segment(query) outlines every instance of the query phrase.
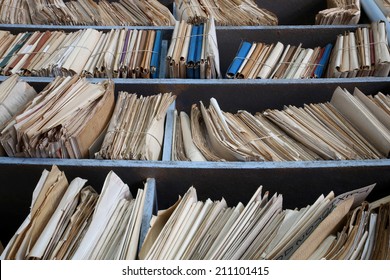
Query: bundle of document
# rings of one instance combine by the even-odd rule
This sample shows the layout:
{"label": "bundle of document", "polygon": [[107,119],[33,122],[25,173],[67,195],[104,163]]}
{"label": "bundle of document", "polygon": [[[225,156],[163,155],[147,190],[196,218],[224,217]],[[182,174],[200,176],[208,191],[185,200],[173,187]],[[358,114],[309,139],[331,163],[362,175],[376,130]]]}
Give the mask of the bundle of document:
{"label": "bundle of document", "polygon": [[0,0],[0,23],[15,24],[35,24],[39,25],[46,24],[50,25],[54,24],[59,25],[97,25],[120,26],[132,26],[139,25],[146,26],[153,25],[157,26],[170,25],[174,25],[174,18],[168,8],[156,0],[120,0],[116,2],[111,2],[104,0],[100,0],[96,2],[92,0],[75,0],[71,1],[55,0]]}
{"label": "bundle of document", "polygon": [[8,31],[0,31],[0,70],[2,75],[16,74],[30,76],[61,76],[80,75],[89,77],[128,78],[156,78],[159,74],[159,64],[162,39],[161,31],[149,30],[117,29],[113,29],[105,33],[92,29],[84,29],[75,32],[67,33],[60,31],[40,31],[12,34]]}
{"label": "bundle of document", "polygon": [[[184,196],[168,209],[158,215],[151,227],[139,254],[139,259],[167,259],[198,260],[202,259],[219,260],[234,260],[239,259],[250,260],[273,259],[290,259],[316,248],[311,239],[313,234],[318,232],[324,234],[338,230],[337,226],[345,218],[349,211],[362,204],[375,185],[375,184],[342,194],[336,197],[333,192],[319,196],[313,204],[300,209],[283,209],[283,195],[276,193],[272,197],[268,191],[263,192],[262,186],[258,188],[246,206],[240,202],[234,207],[229,207],[224,199],[213,201],[209,199],[200,202],[197,198],[196,188],[191,187]],[[377,246],[390,239],[387,234],[387,239],[383,240],[376,239]],[[388,219],[386,226],[380,229],[385,236],[388,225]],[[300,250],[302,246],[309,247],[309,250]],[[326,228],[324,232],[317,230]]]}
{"label": "bundle of document", "polygon": [[183,21],[177,21],[173,33],[170,45],[167,53],[166,62],[166,78],[185,78],[210,79],[221,78],[220,70],[219,53],[215,27],[213,17],[205,23],[195,24],[197,25],[189,24]]}
{"label": "bundle of document", "polygon": [[175,96],[170,93],[159,94],[145,97],[141,96],[137,97],[137,94],[130,94],[126,92],[119,92],[117,102],[100,150],[96,155],[96,158],[107,159],[122,159],[145,160],[158,160],[161,156],[164,133],[165,117],[168,109],[175,99]]}
{"label": "bundle of document", "polygon": [[389,156],[390,148],[390,96],[379,93],[374,96],[366,96],[356,88],[352,96],[347,90],[337,87],[330,102],[315,104],[307,104],[300,108],[293,106],[285,106],[284,110],[269,109],[254,115],[244,110],[240,110],[235,114],[222,111],[214,97],[210,101],[210,105],[207,109],[201,101],[199,107],[193,104],[190,117],[184,112],[176,113],[174,135],[172,143],[172,160],[210,161],[278,161],[323,160],[353,160],[385,158]]}
{"label": "bundle of document", "polygon": [[332,47],[331,43],[323,47],[303,48],[301,43],[298,46],[286,45],[280,42],[273,44],[260,43],[243,41],[238,50],[235,57],[227,70],[226,77],[231,79],[235,78],[240,79],[297,79],[318,78],[322,77],[323,73],[326,68]]}
{"label": "bundle of document", "polygon": [[50,171],[44,170],[38,183],[35,188],[32,196],[31,211],[9,242],[1,255],[1,259],[33,259],[38,260],[59,259],[136,259],[139,248],[143,241],[150,224],[155,198],[155,179],[147,179],[143,189],[138,189],[136,197],[132,195],[127,185],[112,171],[108,174],[103,185],[100,196],[91,185],[87,185],[87,180],[77,177],[69,183],[65,174],[54,165]]}
{"label": "bundle of document", "polygon": [[362,77],[366,76],[387,77],[390,71],[390,51],[387,37],[386,26],[384,22],[373,22],[370,28],[366,27],[358,27],[355,32],[350,31],[342,35],[343,34],[338,35],[336,42],[331,55],[326,75],[326,77],[331,78]]}
{"label": "bundle of document", "polygon": [[0,142],[8,156],[13,157],[89,158],[89,150],[110,121],[111,115],[114,108],[114,86],[112,81],[103,81],[97,84],[91,84],[85,78],[71,77],[57,77],[5,124],[0,134]]}
{"label": "bundle of document", "polygon": [[255,1],[251,0],[238,0],[213,1],[207,0],[203,1],[199,0],[175,0],[175,15],[178,20],[183,20],[189,23],[196,24],[203,22],[212,16],[215,20],[217,25],[228,25],[232,26],[249,25],[277,25],[278,21],[277,16],[273,13],[263,8],[259,8]]}
{"label": "bundle of document", "polygon": [[316,24],[323,25],[335,25],[358,24],[360,17],[361,13],[360,0],[327,0],[327,9],[320,11],[316,16],[315,20]]}
{"label": "bundle of document", "polygon": [[[337,260],[390,260],[390,255],[389,236],[388,232],[389,228],[390,208],[390,195],[371,203],[365,201],[355,208],[349,206],[353,202],[345,202],[343,207],[338,207],[320,224],[291,257],[290,259],[314,259]],[[339,218],[343,218],[345,222],[338,225],[342,220]]]}
{"label": "bundle of document", "polygon": [[82,178],[76,177],[69,183],[67,176],[56,166],[52,166],[50,171],[44,170],[32,194],[30,212],[10,240],[1,254],[0,259],[69,260],[93,259],[98,260],[171,259],[235,259],[253,260],[270,259],[390,259],[389,240],[390,195],[370,203],[365,200],[374,188],[375,184],[353,190],[336,196],[333,192],[320,196],[311,204],[299,209],[283,209],[283,194],[266,192],[261,185],[246,205],[240,202],[235,207],[228,206],[224,199],[213,201],[209,199],[202,201],[198,200],[196,190],[193,186],[169,208],[156,213],[156,181],[151,177],[145,181],[143,189],[138,189],[135,198],[131,193],[128,186],[111,170],[106,177],[100,194]]}
{"label": "bundle of document", "polygon": [[25,107],[27,103],[31,101],[37,94],[34,88],[30,86],[27,82],[23,81],[18,75],[13,75],[0,84],[0,129],[14,116],[20,112]]}

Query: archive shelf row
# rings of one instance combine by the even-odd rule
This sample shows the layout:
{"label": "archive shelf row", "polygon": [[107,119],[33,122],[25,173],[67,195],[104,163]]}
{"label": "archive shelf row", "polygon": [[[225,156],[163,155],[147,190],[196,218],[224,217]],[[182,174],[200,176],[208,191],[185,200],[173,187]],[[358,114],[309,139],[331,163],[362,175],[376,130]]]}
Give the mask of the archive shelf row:
{"label": "archive shelf row", "polygon": [[[326,194],[332,190],[337,194],[373,183],[378,183],[369,199],[373,199],[390,194],[390,160],[291,162],[177,162],[169,160],[172,140],[172,110],[167,115],[162,161],[138,161],[85,159],[81,160],[65,159],[33,159],[0,157],[0,176],[2,180],[0,190],[0,219],[4,221],[0,235],[0,239],[4,245],[14,233],[29,211],[32,192],[44,168],[48,169],[54,164],[64,171],[70,180],[76,177],[85,178],[99,192],[104,180],[110,170],[116,172],[134,191],[149,177],[156,177],[158,204],[159,208],[165,208],[170,205],[191,186],[196,187],[200,199],[210,198],[215,199],[225,198],[230,206],[240,201],[246,203],[257,187],[261,185],[272,194],[276,192],[283,194],[285,208],[301,207],[312,203],[321,194]],[[164,92],[172,92],[177,96],[175,108],[189,112],[190,105],[201,100],[206,104],[211,97],[216,97],[223,111],[236,112],[239,108],[254,112],[275,108],[280,109],[284,105],[299,105],[328,101],[337,85],[351,90],[356,86],[366,94],[373,94],[379,91],[390,94],[390,79],[373,77],[344,79],[280,80],[202,80],[164,79],[164,73],[160,72],[160,79],[114,79],[116,92],[123,90],[128,92],[148,95]],[[337,35],[349,30],[354,30],[358,26],[313,26],[314,17],[317,12],[325,7],[326,1],[317,0],[313,1],[298,0],[292,1],[279,0],[275,1],[260,1],[259,5],[276,13],[279,18],[279,26],[265,27],[216,27],[221,60],[221,74],[225,73],[242,40],[256,41],[268,43],[280,41],[286,44],[302,44],[306,47],[322,46],[335,40]],[[9,30],[14,33],[25,31],[42,30],[77,30],[81,28],[95,28],[101,30],[124,27],[72,26],[12,25],[0,24],[0,30]],[[22,77],[39,91],[54,78],[48,77]],[[166,49],[172,35],[173,27],[127,27],[131,28],[156,29],[163,30]],[[0,82],[7,78],[0,75]],[[102,79],[91,79],[96,82]],[[168,6],[172,1],[166,1]]]}

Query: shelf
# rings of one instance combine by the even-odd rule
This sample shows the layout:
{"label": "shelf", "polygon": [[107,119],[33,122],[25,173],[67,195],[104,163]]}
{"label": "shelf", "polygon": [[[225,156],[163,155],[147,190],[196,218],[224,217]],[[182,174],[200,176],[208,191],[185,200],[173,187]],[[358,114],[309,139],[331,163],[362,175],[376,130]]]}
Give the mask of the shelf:
{"label": "shelf", "polygon": [[[308,25],[306,26],[265,26],[217,27],[216,30],[220,59],[220,68],[222,76],[224,77],[229,66],[234,58],[242,40],[267,43],[275,43],[279,41],[284,44],[299,45],[301,42],[303,47],[307,48],[322,47],[329,43],[334,43],[338,35],[348,31],[352,31],[359,27],[367,25],[346,25],[324,26]],[[92,28],[106,32],[114,28],[143,29],[158,29],[162,30],[163,44],[160,68],[160,78],[165,78],[165,55],[172,37],[173,27],[148,27],[130,26],[126,27],[122,26],[72,26],[50,25],[20,25],[0,24],[0,30],[6,30],[15,33],[31,31],[62,30],[70,32],[86,28]]]}

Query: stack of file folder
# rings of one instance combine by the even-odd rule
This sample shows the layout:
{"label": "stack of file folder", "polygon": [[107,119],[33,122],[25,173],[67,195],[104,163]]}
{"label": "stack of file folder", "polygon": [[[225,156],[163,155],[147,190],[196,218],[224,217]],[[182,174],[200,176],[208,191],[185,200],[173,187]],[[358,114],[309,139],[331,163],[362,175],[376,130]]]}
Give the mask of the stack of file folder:
{"label": "stack of file folder", "polygon": [[176,22],[171,41],[167,54],[166,61],[166,77],[171,78],[211,79],[221,78],[218,46],[214,22],[215,20],[211,19],[203,23],[194,25],[181,21]]}
{"label": "stack of file folder", "polygon": [[217,2],[208,0],[175,0],[175,15],[178,20],[183,20],[189,23],[197,24],[206,20],[212,16],[215,20],[217,25],[231,26],[254,25],[277,25],[278,21],[277,16],[273,13],[263,8],[259,8],[256,2],[252,0],[241,0],[243,1],[226,0]]}
{"label": "stack of file folder", "polygon": [[175,96],[170,93],[158,94],[150,96],[137,96],[137,94],[130,94],[126,92],[119,92],[117,102],[114,111],[99,152],[95,154],[98,159],[121,159],[144,160],[158,160],[161,158],[164,134],[165,117],[168,109],[175,99]]}
{"label": "stack of file folder", "polygon": [[86,184],[87,180],[77,177],[69,183],[65,173],[59,170],[57,166],[53,166],[50,171],[44,170],[38,183],[35,188],[31,205],[31,211],[10,241],[2,254],[0,259],[25,259],[42,260],[85,259],[103,260],[136,259],[140,247],[147,233],[153,212],[156,208],[156,199],[155,180],[151,178],[147,179],[143,189],[138,189],[136,196],[132,195],[128,186],[112,171],[107,175],[100,194],[97,193],[93,187]]}
{"label": "stack of file folder", "polygon": [[235,57],[227,70],[226,77],[230,79],[297,79],[318,78],[322,77],[328,61],[332,46],[330,43],[324,47],[308,48],[303,48],[301,44],[297,46],[289,45],[285,45],[280,42],[273,44],[268,44],[264,43],[243,41],[238,50]]}
{"label": "stack of file folder", "polygon": [[55,0],[0,0],[0,23],[14,24],[61,25],[97,25],[120,26],[134,26],[138,25],[147,26],[152,25],[157,26],[170,25],[174,25],[174,18],[169,9],[163,5],[157,0],[121,0],[113,2],[104,0],[95,1],[91,0],[75,0],[71,1]]}
{"label": "stack of file folder", "polygon": [[185,195],[166,211],[158,215],[148,234],[139,254],[140,259],[179,260],[226,260],[319,259],[344,259],[349,260],[372,259],[390,259],[387,231],[388,227],[390,196],[371,203],[366,202],[367,195],[371,192],[375,184],[364,187],[336,196],[331,192],[326,195],[320,195],[314,203],[300,209],[283,209],[283,195],[276,193],[272,195],[267,191],[263,192],[263,186],[259,187],[245,207],[241,202],[234,207],[229,207],[224,199],[213,201],[209,199],[199,202],[195,187],[190,188]]}
{"label": "stack of file folder", "polygon": [[333,25],[358,24],[360,17],[361,13],[360,0],[327,0],[327,9],[320,11],[316,16],[315,20],[316,24],[323,25]]}
{"label": "stack of file folder", "polygon": [[[57,77],[29,102],[22,106],[20,111],[5,123],[0,133],[0,142],[7,155],[11,157],[76,158],[89,158],[89,152],[95,141],[105,128],[110,120],[114,107],[114,85],[112,81],[103,81],[97,84],[91,84],[85,78],[71,77]],[[9,83],[7,79],[4,84]]]}
{"label": "stack of file folder", "polygon": [[23,81],[19,76],[15,74],[10,77],[0,84],[0,129],[2,129],[7,122],[24,108],[28,102],[30,102],[37,94],[34,88],[30,86],[27,82]]}
{"label": "stack of file folder", "polygon": [[84,29],[75,32],[67,33],[60,31],[40,31],[12,34],[8,31],[0,31],[0,70],[2,75],[16,74],[30,76],[61,76],[80,75],[88,77],[129,78],[159,78],[159,68],[162,39],[161,30],[113,29],[105,33],[94,29]]}
{"label": "stack of file folder", "polygon": [[300,108],[293,106],[285,106],[283,110],[270,109],[254,115],[244,110],[240,110],[235,114],[222,111],[214,97],[210,101],[210,105],[207,109],[201,101],[199,107],[194,104],[191,110],[191,118],[184,112],[177,113],[172,153],[172,160],[211,161],[276,161],[327,160],[355,160],[388,158],[390,150],[390,96],[379,93],[374,96],[367,96],[355,87],[353,95],[339,87],[335,91],[330,102],[315,104],[307,104]]}
{"label": "stack of file folder", "polygon": [[363,77],[367,76],[386,77],[390,74],[390,52],[387,35],[385,22],[373,22],[370,27],[359,27],[353,32],[351,31],[338,36],[330,58],[329,65],[327,70],[326,77],[330,78]]}
{"label": "stack of file folder", "polygon": [[30,212],[5,247],[0,259],[37,260],[133,260],[137,259],[184,260],[235,260],[308,259],[345,260],[390,259],[389,235],[390,195],[369,203],[367,197],[375,187],[375,183],[336,196],[333,191],[319,195],[314,202],[302,208],[283,209],[284,194],[276,193],[272,194],[260,185],[245,206],[241,201],[235,206],[229,206],[225,199],[215,200],[208,199],[204,201],[198,200],[196,188],[192,187],[169,208],[157,212],[157,190],[156,181],[152,178],[145,179],[144,188],[138,188],[135,196],[131,193],[128,185],[111,170],[106,177],[100,195],[92,186],[87,184],[87,179],[76,177],[69,182],[66,174],[56,166],[52,166],[51,171],[44,170],[33,192]]}

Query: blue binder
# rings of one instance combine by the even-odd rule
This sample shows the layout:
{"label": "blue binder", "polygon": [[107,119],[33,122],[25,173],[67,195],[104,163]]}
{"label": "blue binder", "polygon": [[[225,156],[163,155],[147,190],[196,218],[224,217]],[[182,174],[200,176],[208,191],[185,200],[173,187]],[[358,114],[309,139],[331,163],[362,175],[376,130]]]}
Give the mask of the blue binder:
{"label": "blue binder", "polygon": [[202,50],[203,42],[204,24],[200,24],[196,38],[196,43],[195,60],[194,73],[194,77],[195,79],[199,79],[200,77],[200,63]]}
{"label": "blue binder", "polygon": [[162,34],[161,30],[157,30],[156,32],[155,39],[153,47],[153,52],[151,58],[150,68],[151,74],[151,78],[158,78],[159,76],[159,69],[160,59],[162,40]]}
{"label": "blue binder", "polygon": [[322,56],[318,64],[319,64],[316,68],[314,72],[314,77],[317,78],[321,78],[326,67],[327,66],[330,55],[333,45],[329,43],[329,44],[326,45]]}
{"label": "blue binder", "polygon": [[187,64],[186,75],[187,78],[194,78],[194,71],[195,59],[196,43],[199,26],[195,25],[192,28],[188,54],[186,64]]}
{"label": "blue binder", "polygon": [[226,75],[227,78],[234,78],[236,75],[240,67],[249,51],[252,45],[252,44],[246,41],[243,41],[241,44],[239,49],[234,59],[228,69]]}

